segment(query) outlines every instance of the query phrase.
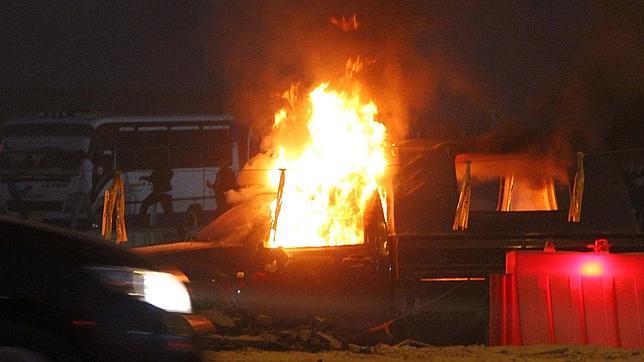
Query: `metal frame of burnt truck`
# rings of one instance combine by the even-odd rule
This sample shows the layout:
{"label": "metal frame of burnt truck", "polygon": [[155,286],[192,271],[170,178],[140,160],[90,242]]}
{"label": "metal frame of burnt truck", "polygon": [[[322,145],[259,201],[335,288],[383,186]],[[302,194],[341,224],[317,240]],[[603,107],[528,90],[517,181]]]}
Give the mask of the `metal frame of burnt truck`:
{"label": "metal frame of burnt truck", "polygon": [[[506,252],[518,250],[543,250],[547,242],[562,251],[585,251],[598,239],[608,239],[613,253],[644,252],[644,237],[638,216],[643,211],[633,204],[634,190],[628,188],[628,169],[644,163],[644,152],[623,152],[586,154],[583,158],[583,177],[585,182],[579,223],[568,221],[568,206],[577,167],[574,161],[567,164],[568,184],[555,192],[564,199],[552,210],[503,210],[504,180],[500,176],[496,183],[498,198],[495,209],[475,208],[472,201],[467,228],[454,230],[454,217],[459,199],[459,184],[462,185],[463,177],[459,177],[458,163],[488,162],[499,154],[469,158],[459,157],[448,147],[435,147],[424,142],[411,141],[396,146],[394,194],[391,211],[390,238],[393,270],[392,277],[394,294],[399,302],[395,307],[408,313],[438,312],[414,323],[425,323],[424,334],[435,332],[443,336],[433,340],[439,343],[452,339],[464,343],[486,343],[488,331],[489,279],[492,274],[504,274]],[[540,166],[532,164],[530,156],[513,154],[495,161],[507,169],[522,164],[515,172],[525,173]],[[472,172],[471,194],[482,193],[482,188],[490,186],[476,181],[476,173]],[[538,169],[534,172],[547,173],[551,170]],[[565,160],[549,157],[560,164]]]}
{"label": "metal frame of burnt truck", "polygon": [[[345,322],[360,313],[376,320],[393,317],[397,320],[386,329],[401,338],[421,339],[436,344],[484,344],[488,342],[489,286],[490,275],[504,273],[506,252],[516,250],[541,250],[547,242],[552,242],[558,250],[583,251],[598,238],[609,239],[613,253],[644,251],[644,241],[622,173],[629,163],[642,163],[642,154],[598,154],[585,156],[585,187],[580,222],[567,222],[569,187],[575,177],[576,163],[571,161],[564,169],[569,181],[549,191],[562,197],[555,209],[553,202],[548,211],[514,211],[509,203],[491,202],[492,210],[477,210],[476,200],[470,206],[468,227],[463,230],[452,230],[459,197],[459,178],[463,178],[458,162],[482,160],[493,156],[479,155],[472,160],[460,158],[448,147],[436,147],[423,141],[409,141],[396,145],[390,166],[391,188],[387,194],[388,215],[384,215],[377,196],[365,216],[365,243],[360,245],[309,248],[267,249],[262,245],[270,223],[260,227],[260,237],[228,246],[216,237],[199,239],[207,242],[188,243],[142,248],[138,251],[151,256],[157,263],[177,265],[188,275],[196,291],[202,280],[206,290],[223,277],[223,283],[232,286],[234,297],[246,307],[263,312],[274,312],[278,303],[289,316],[301,311],[314,300],[319,302],[315,307],[331,307],[330,313],[338,315],[343,302],[348,305]],[[474,164],[471,191],[473,198],[478,196],[477,170]],[[527,163],[524,155],[504,155],[519,165]],[[210,226],[224,226],[226,220],[219,219]],[[228,213],[243,212],[240,205],[232,208]],[[500,181],[491,196],[499,197]],[[384,310],[389,306],[389,313],[378,314]],[[308,312],[320,312],[311,307]],[[502,162],[507,168],[513,164]]]}

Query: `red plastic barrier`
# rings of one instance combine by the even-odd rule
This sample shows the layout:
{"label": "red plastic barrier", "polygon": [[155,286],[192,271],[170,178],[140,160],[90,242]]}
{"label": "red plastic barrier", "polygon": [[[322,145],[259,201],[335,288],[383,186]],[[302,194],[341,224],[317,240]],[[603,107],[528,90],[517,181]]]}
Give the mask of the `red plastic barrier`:
{"label": "red plastic barrier", "polygon": [[644,254],[616,254],[592,252],[536,252],[525,251],[506,253],[506,275],[494,275],[490,281],[490,345],[581,344],[631,348],[644,348]]}

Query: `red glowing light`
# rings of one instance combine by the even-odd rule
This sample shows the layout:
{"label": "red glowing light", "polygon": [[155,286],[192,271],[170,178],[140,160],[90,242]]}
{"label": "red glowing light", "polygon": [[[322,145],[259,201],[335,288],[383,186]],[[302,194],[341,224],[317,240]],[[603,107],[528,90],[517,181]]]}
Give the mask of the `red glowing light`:
{"label": "red glowing light", "polygon": [[599,276],[603,274],[603,268],[601,263],[594,261],[584,263],[581,267],[581,274],[587,276]]}

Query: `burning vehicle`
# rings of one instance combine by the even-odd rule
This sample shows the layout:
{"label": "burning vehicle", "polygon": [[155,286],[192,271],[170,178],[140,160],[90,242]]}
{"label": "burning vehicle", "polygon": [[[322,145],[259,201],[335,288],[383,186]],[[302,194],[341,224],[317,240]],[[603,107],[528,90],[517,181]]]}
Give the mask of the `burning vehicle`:
{"label": "burning vehicle", "polygon": [[[194,283],[229,296],[246,307],[266,312],[296,313],[325,306],[328,313],[345,320],[362,316],[371,321],[396,313],[399,335],[440,344],[487,343],[490,331],[490,280],[504,273],[506,252],[520,250],[543,250],[545,245],[555,245],[557,250],[583,251],[597,239],[609,239],[612,253],[643,251],[644,242],[634,206],[621,172],[629,162],[641,162],[641,155],[605,154],[580,155],[576,163],[565,163],[561,157],[518,153],[489,153],[476,148],[476,144],[441,144],[419,139],[388,144],[385,126],[376,120],[377,108],[373,102],[362,102],[358,88],[336,91],[330,83],[315,86],[306,99],[298,99],[296,86],[281,96],[289,104],[275,113],[272,135],[263,142],[264,153],[251,160],[237,178],[242,189],[228,192],[228,199],[236,205],[198,233],[196,242],[138,248],[138,252],[148,254],[160,263],[179,265]],[[340,312],[341,302],[350,306]]]}
{"label": "burning vehicle", "polygon": [[[245,295],[261,290],[304,290],[311,286],[322,293],[331,292],[355,293],[368,284],[379,290],[378,295],[386,297],[390,272],[386,211],[387,195],[385,172],[387,161],[385,127],[374,119],[378,108],[371,102],[362,102],[357,89],[353,93],[333,90],[329,84],[321,84],[313,90],[300,106],[294,87],[282,95],[289,105],[275,113],[274,131],[272,137],[265,141],[263,146],[272,151],[256,156],[241,172],[238,178],[242,190],[229,192],[229,199],[237,204],[196,235],[199,242],[138,248],[139,252],[153,254],[159,262],[177,264],[189,275],[213,276],[214,271],[246,286]],[[307,116],[308,123],[300,124],[302,115]],[[201,279],[190,276],[192,281]]]}

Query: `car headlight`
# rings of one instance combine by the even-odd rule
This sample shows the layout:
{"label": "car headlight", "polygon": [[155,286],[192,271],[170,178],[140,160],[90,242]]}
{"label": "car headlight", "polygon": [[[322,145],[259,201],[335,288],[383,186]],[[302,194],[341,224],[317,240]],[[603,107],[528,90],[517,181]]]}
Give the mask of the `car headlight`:
{"label": "car headlight", "polygon": [[112,290],[123,293],[140,300],[170,312],[188,313],[192,312],[190,296],[186,288],[182,282],[172,274],[141,269],[124,267],[102,266],[92,266],[87,268],[92,271],[105,286]]}

